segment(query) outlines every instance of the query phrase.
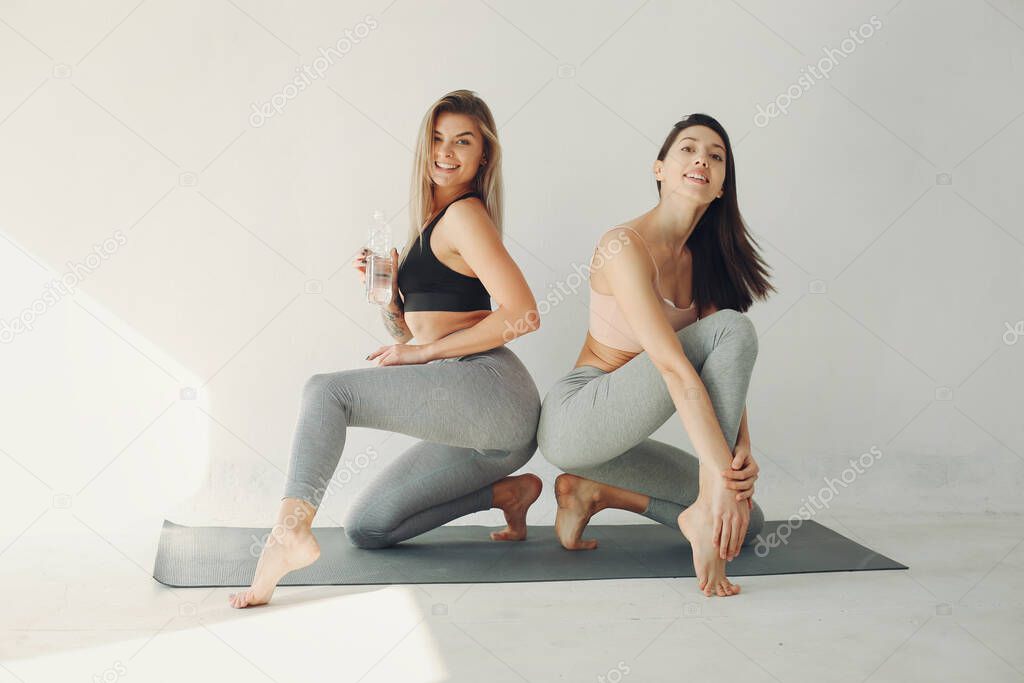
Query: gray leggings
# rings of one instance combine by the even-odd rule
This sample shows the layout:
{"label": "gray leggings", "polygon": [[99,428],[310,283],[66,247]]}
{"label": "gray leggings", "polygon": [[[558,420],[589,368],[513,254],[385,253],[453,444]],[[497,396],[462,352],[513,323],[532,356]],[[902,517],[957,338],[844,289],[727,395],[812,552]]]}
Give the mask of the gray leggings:
{"label": "gray leggings", "polygon": [[361,427],[396,432],[423,439],[387,464],[350,505],[344,524],[347,537],[358,547],[377,548],[392,545],[470,513],[492,507],[492,485],[524,465],[536,451],[536,429],[541,400],[534,381],[518,357],[504,345],[491,350],[419,364],[374,367],[313,375],[306,383],[283,497],[301,498],[318,507],[333,478],[345,443],[347,427]]}
{"label": "gray leggings", "polygon": [[[642,352],[611,373],[587,364],[574,369],[557,381],[544,398],[537,437],[542,455],[565,472],[650,496],[650,503],[642,515],[678,530],[677,515],[696,500],[699,490],[699,460],[695,455],[674,446],[647,438],[677,412],[666,385],[647,353]],[[755,327],[746,315],[732,309],[722,309],[677,331],[677,336],[686,355],[706,387],[730,451],[734,449],[758,346]],[[760,506],[754,502],[744,544],[750,543],[763,528],[764,518]]]}

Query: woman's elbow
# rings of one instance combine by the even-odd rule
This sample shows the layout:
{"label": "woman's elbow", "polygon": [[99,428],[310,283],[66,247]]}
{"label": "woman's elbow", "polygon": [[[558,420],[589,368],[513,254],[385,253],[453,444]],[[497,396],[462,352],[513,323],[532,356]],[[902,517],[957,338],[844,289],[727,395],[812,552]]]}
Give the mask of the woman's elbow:
{"label": "woman's elbow", "polygon": [[527,332],[534,332],[540,329],[541,320],[539,312],[536,307],[526,309],[523,313],[523,318],[526,322],[527,326]]}

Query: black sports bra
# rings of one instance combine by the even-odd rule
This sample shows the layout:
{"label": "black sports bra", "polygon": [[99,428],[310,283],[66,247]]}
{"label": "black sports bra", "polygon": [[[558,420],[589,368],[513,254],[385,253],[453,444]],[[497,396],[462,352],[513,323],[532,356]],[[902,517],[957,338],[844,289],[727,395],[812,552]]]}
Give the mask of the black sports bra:
{"label": "black sports bra", "polygon": [[409,251],[398,272],[398,285],[404,297],[404,311],[461,311],[491,310],[490,295],[478,278],[465,275],[450,268],[438,260],[430,246],[432,230],[451,204],[468,197],[481,196],[476,192],[470,192],[460,196],[444,207],[423,231],[423,237]]}

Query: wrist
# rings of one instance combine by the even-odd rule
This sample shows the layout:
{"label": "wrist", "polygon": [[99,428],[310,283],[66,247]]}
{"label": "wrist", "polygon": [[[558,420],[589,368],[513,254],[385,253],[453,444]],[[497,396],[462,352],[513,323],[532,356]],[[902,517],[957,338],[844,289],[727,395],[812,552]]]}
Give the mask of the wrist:
{"label": "wrist", "polygon": [[430,342],[418,345],[422,356],[421,362],[427,362],[436,358],[436,347],[434,342]]}

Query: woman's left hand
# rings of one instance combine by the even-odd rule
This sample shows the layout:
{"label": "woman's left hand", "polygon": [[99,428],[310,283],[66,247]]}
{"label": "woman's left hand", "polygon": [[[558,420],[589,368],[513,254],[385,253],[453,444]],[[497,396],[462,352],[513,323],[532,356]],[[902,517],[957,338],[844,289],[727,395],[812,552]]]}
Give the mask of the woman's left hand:
{"label": "woman's left hand", "polygon": [[380,366],[415,364],[421,364],[430,360],[425,350],[425,345],[405,344],[399,344],[382,346],[367,356],[367,360],[376,360],[375,365]]}
{"label": "woman's left hand", "polygon": [[748,504],[752,507],[752,501],[749,500],[752,496],[754,491],[754,484],[759,472],[759,465],[755,462],[750,447],[743,445],[738,445],[734,451],[734,456],[730,469],[724,471],[723,475],[727,480],[726,487],[738,491],[737,500],[748,499]]}

